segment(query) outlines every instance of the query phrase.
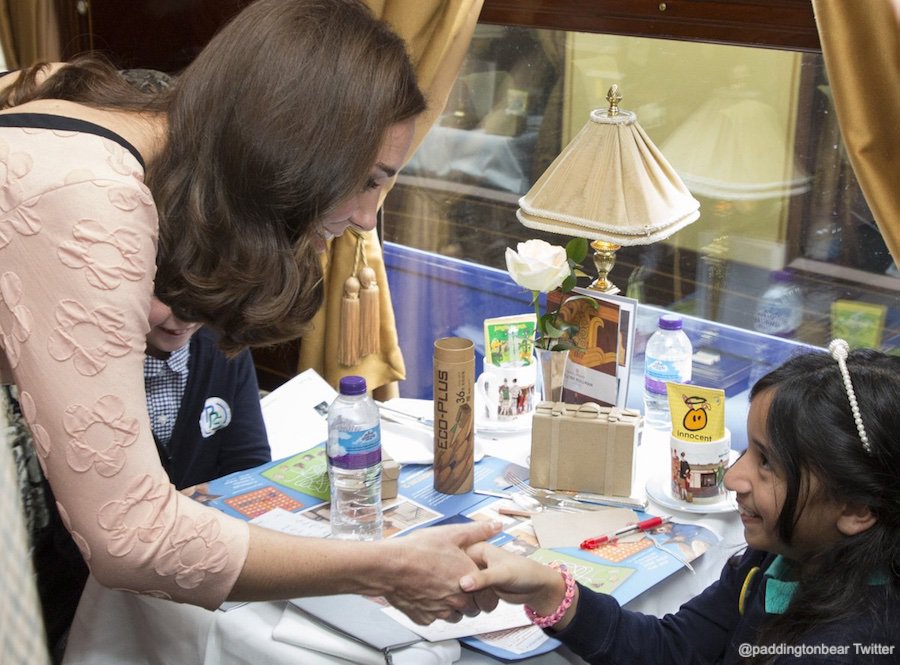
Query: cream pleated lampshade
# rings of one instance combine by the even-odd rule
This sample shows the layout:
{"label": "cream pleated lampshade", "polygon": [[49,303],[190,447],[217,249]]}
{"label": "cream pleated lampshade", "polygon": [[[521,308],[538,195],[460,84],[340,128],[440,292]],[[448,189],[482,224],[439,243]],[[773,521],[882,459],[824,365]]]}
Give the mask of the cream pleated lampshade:
{"label": "cream pleated lampshade", "polygon": [[591,112],[589,120],[527,193],[519,201],[518,220],[527,227],[572,236],[588,238],[624,246],[651,244],[671,235],[699,217],[699,203],[691,194],[678,175],[640,126],[633,112],[618,110],[619,92],[614,85],[607,98],[611,102],[610,110],[598,109]]}
{"label": "cream pleated lampshade", "polygon": [[764,101],[738,91],[727,90],[710,98],[677,129],[665,143],[664,148],[672,163],[691,191],[697,195],[728,201],[753,201],[801,194],[809,189],[811,178],[795,163],[784,124],[773,107]]}

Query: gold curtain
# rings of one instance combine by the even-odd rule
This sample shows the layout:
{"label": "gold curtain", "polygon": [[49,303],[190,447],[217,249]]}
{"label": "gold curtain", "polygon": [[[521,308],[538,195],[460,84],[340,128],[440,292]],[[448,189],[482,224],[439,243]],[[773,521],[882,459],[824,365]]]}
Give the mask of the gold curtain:
{"label": "gold curtain", "polygon": [[9,14],[9,4],[10,0],[0,0],[0,43],[6,67],[6,69],[12,70],[18,67],[17,60],[13,46],[14,43],[11,22]]}
{"label": "gold curtain", "polygon": [[900,190],[896,183],[896,164],[900,163],[900,0],[812,0],[827,73],[831,87],[839,124],[854,172],[887,246],[895,262],[900,265]]}
{"label": "gold curtain", "polygon": [[7,68],[14,69],[28,66],[39,60],[55,62],[60,60],[61,50],[57,16],[53,0],[0,0],[0,39]]}
{"label": "gold curtain", "polygon": [[[381,322],[380,340],[382,352],[364,357],[355,367],[342,367],[337,363],[340,325],[340,308],[344,281],[351,274],[356,250],[356,238],[349,232],[333,241],[329,252],[323,256],[326,290],[326,302],[313,320],[313,329],[301,340],[298,371],[313,368],[334,386],[343,375],[356,374],[364,376],[370,388],[381,388],[378,396],[384,400],[398,393],[395,381],[405,379],[405,367],[399,343],[381,248],[375,231],[367,235],[365,245],[368,264],[375,270],[380,290]],[[411,57],[416,67],[419,83],[427,97],[429,109],[417,123],[415,137],[407,159],[411,156],[443,109],[468,48],[484,0],[366,0],[374,13],[384,19],[406,40]]]}

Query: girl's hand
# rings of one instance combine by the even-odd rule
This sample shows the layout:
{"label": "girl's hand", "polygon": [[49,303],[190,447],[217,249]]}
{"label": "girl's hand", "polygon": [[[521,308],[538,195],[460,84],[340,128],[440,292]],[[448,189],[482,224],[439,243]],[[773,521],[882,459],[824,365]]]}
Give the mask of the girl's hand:
{"label": "girl's hand", "polygon": [[[553,614],[561,604],[565,594],[565,583],[561,574],[554,569],[521,556],[504,551],[486,543],[478,543],[468,548],[467,553],[481,570],[464,576],[460,580],[460,587],[465,591],[476,592],[491,588],[497,596],[510,603],[527,605],[540,615],[547,616]],[[561,621],[553,627],[557,630],[563,628],[574,616],[578,598],[578,592],[576,587],[576,595],[572,605]],[[494,608],[481,608],[486,610]]]}

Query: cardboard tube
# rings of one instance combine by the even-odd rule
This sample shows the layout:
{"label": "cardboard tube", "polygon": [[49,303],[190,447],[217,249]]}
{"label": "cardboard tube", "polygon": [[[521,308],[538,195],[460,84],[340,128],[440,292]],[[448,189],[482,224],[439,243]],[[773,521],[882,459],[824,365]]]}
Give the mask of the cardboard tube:
{"label": "cardboard tube", "polygon": [[449,337],[436,340],[434,344],[434,488],[441,493],[460,494],[472,491],[474,482],[474,343],[469,339]]}

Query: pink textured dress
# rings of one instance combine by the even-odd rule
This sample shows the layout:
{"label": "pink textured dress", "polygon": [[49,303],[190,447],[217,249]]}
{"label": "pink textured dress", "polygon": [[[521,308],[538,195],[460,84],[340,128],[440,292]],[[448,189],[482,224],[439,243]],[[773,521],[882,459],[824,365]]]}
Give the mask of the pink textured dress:
{"label": "pink textured dress", "polygon": [[158,222],[154,202],[144,183],[141,156],[121,137],[90,123],[44,114],[0,114],[0,379],[18,384],[23,413],[32,431],[40,462],[55,494],[59,511],[93,574],[104,585],[214,608],[226,598],[246,560],[249,538],[248,525],[191,500],[174,489],[160,463],[149,425],[144,392],[143,360],[154,274]]}

